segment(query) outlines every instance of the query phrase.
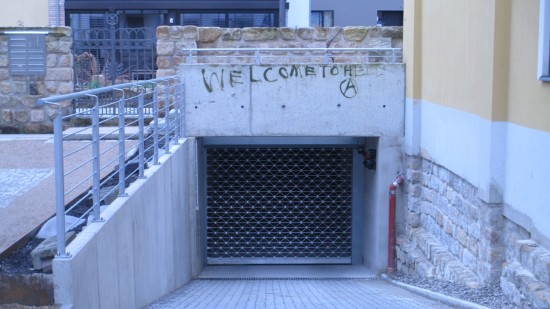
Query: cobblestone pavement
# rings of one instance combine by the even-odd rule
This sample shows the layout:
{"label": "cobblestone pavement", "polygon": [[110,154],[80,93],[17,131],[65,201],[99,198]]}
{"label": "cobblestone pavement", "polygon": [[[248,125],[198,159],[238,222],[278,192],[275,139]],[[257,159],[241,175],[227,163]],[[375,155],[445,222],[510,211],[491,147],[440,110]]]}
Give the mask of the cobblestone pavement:
{"label": "cobblestone pavement", "polygon": [[383,280],[286,280],[195,280],[178,290],[148,306],[149,309],[162,308],[301,308],[405,308],[452,308],[443,304],[417,295],[395,286]]}

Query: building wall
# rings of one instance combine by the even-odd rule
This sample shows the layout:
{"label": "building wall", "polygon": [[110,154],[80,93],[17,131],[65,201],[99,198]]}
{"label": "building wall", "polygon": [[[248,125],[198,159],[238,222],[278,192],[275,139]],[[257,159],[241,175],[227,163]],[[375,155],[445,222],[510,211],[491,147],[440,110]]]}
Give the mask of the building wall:
{"label": "building wall", "polygon": [[311,10],[323,10],[334,11],[334,26],[338,26],[342,27],[347,26],[373,26],[377,24],[377,10],[392,10],[399,11],[403,10],[403,0],[371,0],[367,1],[343,0],[336,2],[332,0],[311,0]]}
{"label": "building wall", "polygon": [[21,0],[19,1],[2,1],[2,8],[0,11],[0,27],[12,27],[16,26],[33,27],[43,27],[48,26],[49,22],[48,17],[48,0]]}
{"label": "building wall", "polygon": [[[473,188],[479,213],[491,213],[487,222],[480,216],[469,218],[464,224],[483,226],[482,235],[489,233],[488,243],[477,243],[491,246],[492,259],[484,262],[482,254],[472,255],[477,264],[487,262],[492,265],[489,272],[469,267],[485,283],[499,281],[508,282],[508,296],[522,289],[522,283],[514,278],[510,265],[517,263],[528,271],[538,259],[518,259],[525,245],[518,245],[517,241],[528,239],[544,247],[550,246],[550,214],[546,197],[540,193],[545,191],[544,176],[550,169],[550,163],[542,157],[550,151],[550,84],[537,80],[539,12],[540,0],[466,1],[405,0],[404,57],[407,67],[406,138],[405,152],[410,161],[419,160],[424,164],[435,164],[438,168],[451,173],[467,184],[458,189]],[[448,251],[452,251],[451,243],[459,237],[455,232],[446,233],[444,225],[430,225],[427,220],[415,221],[417,217],[422,218],[425,214],[413,206],[420,203],[427,194],[435,194],[435,199],[428,202],[439,211],[445,209],[444,192],[435,192],[429,183],[436,178],[425,174],[409,180],[408,208],[404,212],[411,219],[408,223],[426,230]],[[469,263],[461,250],[452,254],[465,266]],[[547,289],[548,278],[534,276]],[[418,189],[415,196],[415,185],[431,187],[429,191]],[[476,231],[467,231],[466,236],[476,240]],[[415,237],[410,234],[403,238],[414,241]],[[536,296],[524,296],[533,301]],[[448,243],[446,234],[453,236]],[[536,295],[526,290],[525,295]],[[501,271],[502,278],[494,275]],[[451,201],[451,206],[458,206]]]}
{"label": "building wall", "polygon": [[310,25],[311,0],[288,0],[290,10],[288,10],[286,25],[288,27],[309,27]]}

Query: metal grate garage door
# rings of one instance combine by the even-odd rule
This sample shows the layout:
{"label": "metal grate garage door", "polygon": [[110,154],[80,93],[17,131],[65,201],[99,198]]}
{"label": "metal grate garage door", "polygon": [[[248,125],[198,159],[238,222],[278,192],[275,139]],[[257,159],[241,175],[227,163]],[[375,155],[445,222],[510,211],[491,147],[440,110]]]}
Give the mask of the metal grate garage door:
{"label": "metal grate garage door", "polygon": [[352,166],[353,153],[351,148],[290,148],[207,148],[207,263],[212,264],[251,264],[290,263],[294,264],[313,263],[351,263]]}

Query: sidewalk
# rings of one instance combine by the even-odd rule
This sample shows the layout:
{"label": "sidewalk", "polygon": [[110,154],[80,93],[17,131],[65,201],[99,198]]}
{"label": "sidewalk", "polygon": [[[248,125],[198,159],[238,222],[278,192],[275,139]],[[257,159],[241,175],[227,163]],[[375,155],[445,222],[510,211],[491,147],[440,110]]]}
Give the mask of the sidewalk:
{"label": "sidewalk", "polygon": [[[18,241],[55,214],[55,188],[53,142],[53,135],[0,135],[0,255]],[[65,191],[80,183],[83,179],[91,174],[91,163],[88,163],[65,179]],[[91,149],[81,151],[65,159],[65,172],[91,159]],[[102,175],[108,174],[117,162],[109,163],[116,160],[117,150],[116,148],[102,155]],[[71,193],[66,196],[65,203],[69,202],[90,187],[91,180],[79,186]],[[65,153],[78,149],[90,141],[73,141],[64,143]],[[99,146],[108,143],[113,143],[113,141],[104,141]]]}

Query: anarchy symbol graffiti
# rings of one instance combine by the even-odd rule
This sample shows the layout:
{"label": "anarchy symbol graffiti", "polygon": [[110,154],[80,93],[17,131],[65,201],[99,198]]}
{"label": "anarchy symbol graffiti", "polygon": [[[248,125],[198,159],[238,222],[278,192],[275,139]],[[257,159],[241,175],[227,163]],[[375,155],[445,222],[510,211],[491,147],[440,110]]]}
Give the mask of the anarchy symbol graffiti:
{"label": "anarchy symbol graffiti", "polygon": [[358,92],[358,87],[357,83],[354,79],[350,78],[347,78],[340,83],[340,90],[343,96],[347,98],[352,98],[356,96]]}

